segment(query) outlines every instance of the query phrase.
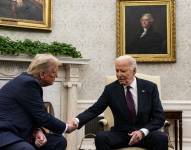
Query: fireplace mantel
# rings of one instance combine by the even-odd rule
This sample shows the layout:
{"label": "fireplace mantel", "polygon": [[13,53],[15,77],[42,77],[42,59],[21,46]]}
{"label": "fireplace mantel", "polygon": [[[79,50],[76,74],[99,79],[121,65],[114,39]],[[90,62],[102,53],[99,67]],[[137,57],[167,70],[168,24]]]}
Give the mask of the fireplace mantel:
{"label": "fireplace mantel", "polygon": [[[26,55],[13,56],[7,55],[0,55],[0,61],[13,62],[24,62],[28,63],[26,62],[31,62],[32,59],[33,58]],[[63,64],[77,64],[79,65],[88,64],[89,60],[89,59],[80,58],[64,57],[57,57],[61,62]]]}
{"label": "fireplace mantel", "polygon": [[[52,102],[55,112],[56,117],[59,118],[65,122],[70,119],[76,116],[77,110],[77,104],[78,98],[77,91],[81,86],[80,75],[80,71],[84,69],[80,69],[83,65],[87,65],[89,63],[89,59],[78,58],[64,57],[58,57],[62,64],[59,69],[58,76],[54,84],[45,88],[44,89],[44,95],[43,97],[45,101],[49,101]],[[22,72],[26,71],[27,68],[32,59],[32,58],[25,55],[20,55],[22,56],[0,56],[0,87],[1,87],[7,82],[11,79],[18,75]],[[71,133],[73,134],[67,135],[68,146],[67,149],[70,150],[77,149],[76,133]]]}

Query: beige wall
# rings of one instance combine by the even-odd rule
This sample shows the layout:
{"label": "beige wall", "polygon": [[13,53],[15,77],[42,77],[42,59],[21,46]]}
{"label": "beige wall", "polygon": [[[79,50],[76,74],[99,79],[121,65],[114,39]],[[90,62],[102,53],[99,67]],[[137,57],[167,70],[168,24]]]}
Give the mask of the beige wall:
{"label": "beige wall", "polygon": [[[90,64],[83,66],[81,76],[82,86],[79,90],[79,103],[84,102],[81,100],[90,100],[90,103],[98,98],[104,87],[104,76],[110,74],[114,74],[113,62],[116,56],[116,0],[52,0],[53,4],[53,19],[52,32],[45,32],[19,29],[0,28],[0,35],[8,36],[14,40],[22,40],[26,38],[34,40],[39,40],[45,42],[50,42],[56,40],[60,42],[65,42],[73,44],[82,54],[84,58],[90,58]],[[185,106],[191,106],[186,103],[191,101],[191,63],[190,59],[191,53],[191,36],[190,32],[191,24],[191,13],[190,15],[191,4],[191,0],[176,0],[176,45],[177,63],[140,63],[138,66],[138,72],[147,73],[145,74],[161,75],[162,100],[172,100],[172,106],[176,109],[179,105],[183,105],[185,116],[183,123],[185,128],[190,125],[191,115],[185,111],[190,112],[190,109]],[[191,143],[191,138],[187,136],[184,131],[185,142],[189,144]],[[173,100],[177,100],[175,104]],[[86,104],[84,108],[87,108]]]}
{"label": "beige wall", "polygon": [[[80,99],[96,99],[100,94],[103,89],[104,81],[104,76],[108,74],[114,74],[113,60],[115,59],[116,47],[116,4],[115,0],[84,0],[80,1],[76,0],[62,0],[58,1],[53,1],[53,19],[52,32],[48,33],[39,31],[23,30],[0,28],[0,35],[5,35],[10,37],[15,40],[21,40],[27,38],[49,42],[56,40],[62,42],[72,43],[82,53],[83,57],[91,59],[89,65],[82,68],[83,72],[81,76],[83,83],[82,87],[79,92]],[[191,63],[190,59],[191,53],[190,49],[191,45],[190,36],[191,16],[190,12],[191,6],[190,0],[176,0],[176,23],[177,51],[176,49],[177,57],[177,63],[170,63],[154,64],[150,63],[144,64],[143,63],[139,64],[138,71],[149,74],[156,74],[161,76],[162,85],[162,99],[166,99],[171,100],[175,99],[186,100],[191,100],[191,67]]]}

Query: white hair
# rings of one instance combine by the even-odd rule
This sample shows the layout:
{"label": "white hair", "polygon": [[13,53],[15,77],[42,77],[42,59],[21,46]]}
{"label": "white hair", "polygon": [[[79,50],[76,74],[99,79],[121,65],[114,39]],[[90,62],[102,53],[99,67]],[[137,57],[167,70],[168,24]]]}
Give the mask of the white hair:
{"label": "white hair", "polygon": [[142,20],[143,17],[147,17],[149,20],[149,22],[153,23],[154,22],[154,18],[153,18],[152,14],[148,13],[146,13],[142,15],[141,18]]}
{"label": "white hair", "polygon": [[119,56],[118,59],[117,57],[115,61],[123,61],[121,60],[127,61],[128,64],[131,70],[137,70],[137,66],[136,59],[129,55],[121,55],[123,56]]}

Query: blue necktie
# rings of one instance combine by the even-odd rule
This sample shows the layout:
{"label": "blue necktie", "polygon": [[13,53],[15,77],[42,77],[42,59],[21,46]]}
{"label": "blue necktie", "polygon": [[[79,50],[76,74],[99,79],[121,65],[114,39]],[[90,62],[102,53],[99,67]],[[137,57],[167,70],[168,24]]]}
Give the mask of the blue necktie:
{"label": "blue necktie", "polygon": [[126,98],[127,106],[130,119],[129,117],[130,120],[131,118],[132,122],[135,118],[136,116],[136,113],[134,101],[131,93],[130,90],[131,87],[129,86],[127,86],[126,94]]}

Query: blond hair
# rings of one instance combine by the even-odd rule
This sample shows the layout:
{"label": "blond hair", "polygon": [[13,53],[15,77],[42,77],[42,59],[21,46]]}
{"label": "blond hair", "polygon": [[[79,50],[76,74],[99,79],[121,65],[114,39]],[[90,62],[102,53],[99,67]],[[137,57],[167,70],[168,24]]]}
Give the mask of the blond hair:
{"label": "blond hair", "polygon": [[38,77],[40,73],[40,72],[45,71],[47,71],[48,70],[50,65],[52,64],[61,65],[61,63],[57,58],[50,54],[37,54],[33,59],[29,66],[27,70],[27,73],[31,74],[36,77]]}

